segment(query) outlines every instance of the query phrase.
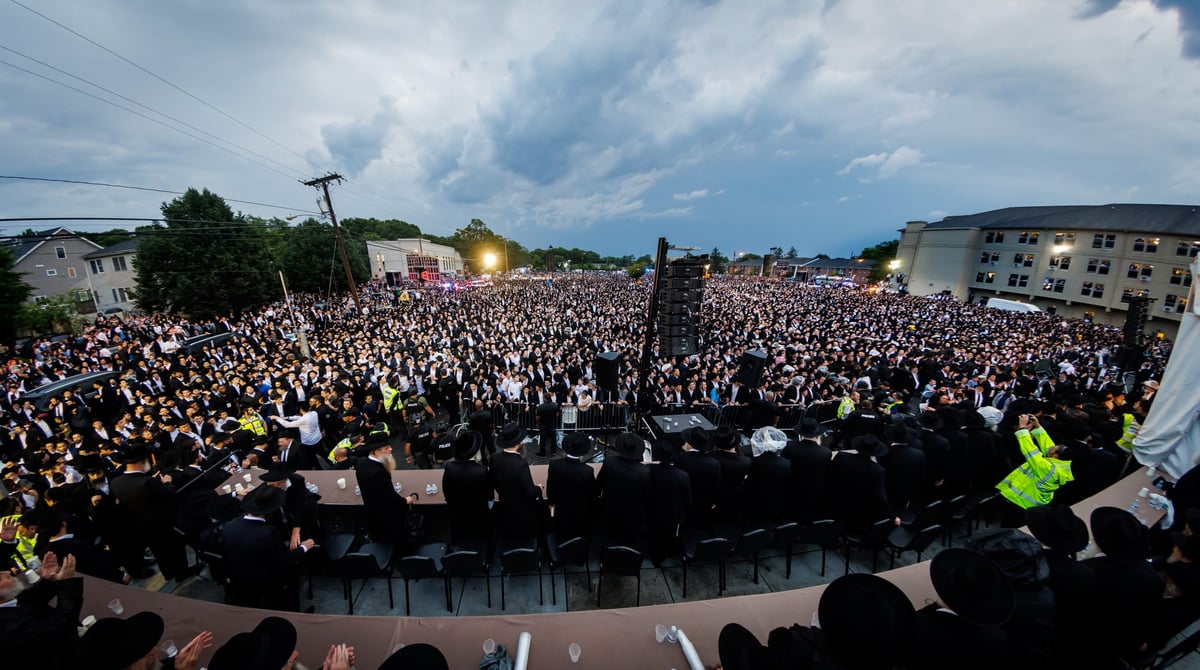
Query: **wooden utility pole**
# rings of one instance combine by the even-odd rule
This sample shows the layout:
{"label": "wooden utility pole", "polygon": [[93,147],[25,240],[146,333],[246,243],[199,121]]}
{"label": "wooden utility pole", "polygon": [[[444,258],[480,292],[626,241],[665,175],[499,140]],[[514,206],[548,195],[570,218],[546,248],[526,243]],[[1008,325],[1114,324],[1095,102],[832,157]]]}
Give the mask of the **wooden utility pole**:
{"label": "wooden utility pole", "polygon": [[344,243],[328,191],[328,182],[335,181],[340,183],[343,179],[341,175],[332,173],[323,177],[303,182],[307,186],[319,187],[322,191],[334,231],[335,240],[343,266],[346,279],[357,314],[361,316],[362,312],[356,285],[351,270]]}

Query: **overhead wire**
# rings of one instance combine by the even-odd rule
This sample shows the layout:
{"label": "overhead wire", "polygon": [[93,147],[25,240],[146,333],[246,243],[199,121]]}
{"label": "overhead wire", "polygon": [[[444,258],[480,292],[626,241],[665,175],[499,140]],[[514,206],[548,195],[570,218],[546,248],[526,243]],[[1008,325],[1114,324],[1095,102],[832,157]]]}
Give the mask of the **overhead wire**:
{"label": "overhead wire", "polygon": [[[0,175],[0,179],[62,183],[115,188],[180,195],[185,193],[166,189],[80,180],[10,175]],[[304,214],[320,215],[319,212],[287,206],[223,197],[226,202],[231,202],[279,209]]]}

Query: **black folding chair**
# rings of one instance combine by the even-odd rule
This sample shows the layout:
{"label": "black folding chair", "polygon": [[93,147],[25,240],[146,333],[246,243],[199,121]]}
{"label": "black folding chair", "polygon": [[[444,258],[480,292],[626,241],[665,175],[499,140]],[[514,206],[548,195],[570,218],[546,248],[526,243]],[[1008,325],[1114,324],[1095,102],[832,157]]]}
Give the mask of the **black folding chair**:
{"label": "black folding chair", "polygon": [[640,606],[640,575],[644,557],[641,551],[623,545],[607,546],[601,554],[597,587],[597,607],[601,606],[602,588],[605,572],[620,576],[635,577],[637,581],[637,585],[635,606]]}
{"label": "black folding chair", "polygon": [[429,544],[420,546],[415,554],[403,557],[398,561],[397,568],[404,580],[405,590],[406,615],[411,615],[410,591],[410,582],[425,579],[441,579],[444,588],[448,588],[446,580],[442,579],[443,573],[441,561],[446,554],[448,548],[446,544]]}

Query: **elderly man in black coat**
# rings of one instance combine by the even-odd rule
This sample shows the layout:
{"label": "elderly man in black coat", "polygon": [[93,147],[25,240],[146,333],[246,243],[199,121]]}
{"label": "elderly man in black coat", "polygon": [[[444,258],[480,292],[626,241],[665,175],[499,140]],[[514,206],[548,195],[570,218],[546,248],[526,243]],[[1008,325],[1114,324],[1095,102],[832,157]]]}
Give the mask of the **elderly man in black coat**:
{"label": "elderly man in black coat", "polygon": [[799,521],[815,521],[820,515],[823,489],[827,471],[832,459],[832,451],[820,443],[827,430],[815,419],[807,417],[800,420],[795,428],[801,440],[789,442],[779,454],[790,463],[792,484],[790,489],[789,516]]}
{"label": "elderly man in black coat", "polygon": [[[834,518],[841,521],[851,530],[861,530],[884,518],[893,518],[885,484],[886,470],[875,460],[887,453],[887,446],[874,436],[865,435],[854,438],[850,443],[850,449],[837,452],[829,466],[824,498],[828,512]],[[895,523],[899,524],[899,518],[894,518]]]}
{"label": "elderly man in black coat", "polygon": [[242,500],[244,516],[223,525],[222,547],[230,580],[233,605],[295,611],[299,610],[299,596],[297,562],[315,544],[312,539],[305,540],[289,550],[286,538],[279,528],[269,523],[266,518],[277,512],[284,504],[286,495],[282,489],[271,486],[259,486]]}
{"label": "elderly man in black coat", "polygon": [[446,462],[442,482],[442,489],[449,510],[452,542],[456,546],[465,543],[479,543],[488,541],[491,533],[491,509],[489,505],[494,499],[493,488],[487,468],[476,460],[483,441],[482,434],[464,427],[454,433],[452,443],[453,459]]}
{"label": "elderly man in black coat", "polygon": [[368,438],[369,455],[359,459],[355,465],[357,480],[366,514],[369,532],[373,541],[391,543],[402,551],[412,548],[407,519],[409,508],[418,498],[416,493],[403,497],[395,490],[391,474],[395,467],[391,444],[385,433],[374,433]]}
{"label": "elderly man in black coat", "polygon": [[633,433],[622,433],[615,438],[610,446],[615,453],[606,460],[597,477],[602,499],[602,519],[606,542],[610,544],[622,544],[638,548],[644,543],[647,522],[647,514],[651,499],[651,481],[649,468],[642,463],[644,440]]}

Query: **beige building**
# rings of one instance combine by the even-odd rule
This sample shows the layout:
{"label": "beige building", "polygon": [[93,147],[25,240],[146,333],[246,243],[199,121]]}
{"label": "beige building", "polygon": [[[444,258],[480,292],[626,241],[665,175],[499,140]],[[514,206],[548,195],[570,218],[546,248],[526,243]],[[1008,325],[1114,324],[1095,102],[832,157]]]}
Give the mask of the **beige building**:
{"label": "beige building", "polygon": [[101,247],[64,226],[35,232],[30,236],[16,239],[11,249],[15,271],[23,274],[22,280],[34,288],[31,299],[48,298],[65,294],[80,302],[89,302],[90,294],[88,289],[85,254],[98,250]]}
{"label": "beige building", "polygon": [[464,267],[462,258],[453,247],[434,243],[423,239],[416,238],[386,241],[366,241],[368,256],[372,270],[372,279],[386,279],[389,284],[406,281],[438,280],[444,275],[462,275]]}
{"label": "beige building", "polygon": [[136,284],[134,265],[138,242],[137,238],[131,238],[85,255],[90,288],[98,311],[102,312],[118,309],[129,311],[134,309],[133,297]]}
{"label": "beige building", "polygon": [[937,222],[910,221],[901,232],[896,272],[913,295],[948,293],[962,300],[979,300],[993,296],[1030,303],[1072,318],[1089,316],[1103,323],[1123,323],[1128,297],[1145,293],[1154,298],[1147,327],[1174,337],[1193,279],[1188,266],[1200,252],[1200,214],[1194,206],[1113,204],[1094,206],[1016,207],[963,216],[951,216]]}

